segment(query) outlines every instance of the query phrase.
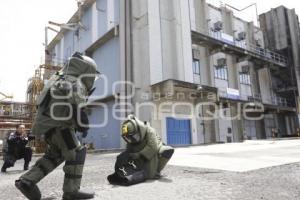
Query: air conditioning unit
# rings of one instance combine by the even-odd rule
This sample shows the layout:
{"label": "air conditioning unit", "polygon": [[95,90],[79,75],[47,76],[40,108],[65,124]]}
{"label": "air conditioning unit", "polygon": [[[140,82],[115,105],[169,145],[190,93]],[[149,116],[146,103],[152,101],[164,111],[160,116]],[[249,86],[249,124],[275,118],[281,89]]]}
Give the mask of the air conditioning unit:
{"label": "air conditioning unit", "polygon": [[256,46],[261,47],[262,47],[262,40],[261,39],[257,39],[255,40]]}
{"label": "air conditioning unit", "polygon": [[238,39],[239,41],[247,39],[246,38],[246,32],[241,32],[239,33],[238,34]]}
{"label": "air conditioning unit", "polygon": [[250,67],[247,65],[243,66],[242,65],[241,70],[243,74],[248,74],[250,70]]}
{"label": "air conditioning unit", "polygon": [[226,60],[226,58],[221,58],[217,60],[217,67],[223,67],[227,65]]}
{"label": "air conditioning unit", "polygon": [[220,21],[216,21],[218,22],[214,23],[214,31],[221,31],[223,28],[223,23]]}

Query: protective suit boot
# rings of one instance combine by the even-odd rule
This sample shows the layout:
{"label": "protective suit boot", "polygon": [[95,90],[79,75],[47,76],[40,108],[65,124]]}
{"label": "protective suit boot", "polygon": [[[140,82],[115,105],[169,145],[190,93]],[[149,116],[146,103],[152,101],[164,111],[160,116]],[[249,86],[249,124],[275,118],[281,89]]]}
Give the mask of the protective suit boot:
{"label": "protective suit boot", "polygon": [[161,154],[162,157],[170,159],[172,156],[174,152],[174,149],[168,149],[164,150]]}
{"label": "protective suit boot", "polygon": [[7,161],[5,161],[1,169],[2,174],[3,173],[6,173],[7,168],[11,167],[10,166]]}
{"label": "protective suit boot", "polygon": [[160,154],[158,166],[158,173],[160,173],[164,168],[167,164],[171,158],[174,152],[174,149],[171,147],[167,146],[163,146],[160,150],[159,154]]}
{"label": "protective suit boot", "polygon": [[20,179],[15,181],[15,185],[22,193],[25,196],[30,200],[40,200],[41,198],[41,193],[39,189],[36,184],[33,183],[29,181],[22,179]]}
{"label": "protective suit boot", "polygon": [[24,165],[24,171],[27,171],[29,168],[29,163],[26,162]]}
{"label": "protective suit boot", "polygon": [[1,170],[2,173],[6,173],[6,171],[7,167],[6,162],[5,162],[2,167]]}
{"label": "protective suit boot", "polygon": [[2,173],[6,173],[6,168],[2,167],[1,170]]}
{"label": "protective suit boot", "polygon": [[66,191],[63,195],[63,200],[74,200],[89,199],[93,199],[95,195],[95,193],[91,191],[87,191],[79,190],[79,191],[72,193],[66,193]]}
{"label": "protective suit boot", "polygon": [[164,176],[159,172],[158,171],[155,175],[154,179],[158,179],[157,180],[162,178]]}

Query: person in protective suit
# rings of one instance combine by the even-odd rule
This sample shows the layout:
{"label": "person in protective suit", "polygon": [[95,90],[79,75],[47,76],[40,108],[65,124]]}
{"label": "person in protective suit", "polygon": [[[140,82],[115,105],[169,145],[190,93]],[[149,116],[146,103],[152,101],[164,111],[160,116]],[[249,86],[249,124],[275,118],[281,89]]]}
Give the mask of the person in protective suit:
{"label": "person in protective suit", "polygon": [[165,146],[162,142],[160,137],[157,133],[147,122],[143,122],[138,119],[133,115],[129,115],[127,120],[122,124],[122,138],[127,142],[126,150],[118,156],[115,166],[115,173],[108,176],[108,180],[111,184],[126,185],[126,186],[131,185],[145,181],[147,179],[155,179],[161,177],[161,172],[171,158],[174,152],[173,148],[169,146]]}
{"label": "person in protective suit", "polygon": [[9,135],[6,141],[3,149],[5,154],[4,159],[4,163],[1,169],[1,172],[6,172],[6,169],[14,166],[15,162],[20,159],[24,159],[24,170],[28,170],[29,164],[31,160],[32,156],[32,152],[31,148],[27,146],[29,139],[25,131],[25,126],[22,124],[20,124],[16,126],[17,130]]}
{"label": "person in protective suit", "polygon": [[47,149],[43,157],[36,162],[33,168],[16,180],[15,185],[29,200],[41,199],[41,193],[36,184],[61,164],[65,162],[63,169],[65,174],[63,188],[63,199],[69,200],[84,199],[90,199],[94,197],[94,192],[89,192],[81,190],[80,188],[86,154],[86,148],[79,141],[75,134],[76,131],[83,132],[85,137],[88,127],[82,124],[88,124],[87,114],[79,107],[86,102],[86,97],[93,92],[93,86],[97,72],[97,66],[93,59],[76,52],[68,61],[61,71],[52,76],[44,88],[38,100],[38,110],[35,120],[33,124],[32,133],[37,136],[43,137],[48,145]]}

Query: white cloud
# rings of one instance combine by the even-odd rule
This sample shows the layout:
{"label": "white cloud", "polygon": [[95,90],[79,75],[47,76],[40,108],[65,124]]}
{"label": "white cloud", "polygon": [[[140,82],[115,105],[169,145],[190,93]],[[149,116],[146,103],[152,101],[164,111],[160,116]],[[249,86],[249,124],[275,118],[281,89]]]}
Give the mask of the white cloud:
{"label": "white cloud", "polygon": [[0,1],[0,60],[0,91],[10,95],[13,94],[15,101],[25,101],[25,95],[27,87],[27,80],[34,75],[34,69],[40,64],[44,51],[43,52],[44,34],[44,28],[49,20],[60,22],[66,22],[73,14],[76,10],[77,6],[75,0],[24,0],[12,0],[8,1]]}

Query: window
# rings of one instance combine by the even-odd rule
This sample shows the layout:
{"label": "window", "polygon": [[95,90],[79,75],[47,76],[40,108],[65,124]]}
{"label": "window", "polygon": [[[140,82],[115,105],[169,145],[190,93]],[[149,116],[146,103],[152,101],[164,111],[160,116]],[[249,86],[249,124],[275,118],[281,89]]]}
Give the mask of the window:
{"label": "window", "polygon": [[240,79],[240,84],[251,85],[251,83],[250,74],[240,73],[239,77]]}
{"label": "window", "polygon": [[200,75],[200,61],[197,59],[193,59],[193,73],[199,75]]}
{"label": "window", "polygon": [[217,79],[228,80],[228,72],[227,67],[215,67],[215,78]]}
{"label": "window", "polygon": [[228,132],[229,134],[232,133],[232,128],[228,127]]}

